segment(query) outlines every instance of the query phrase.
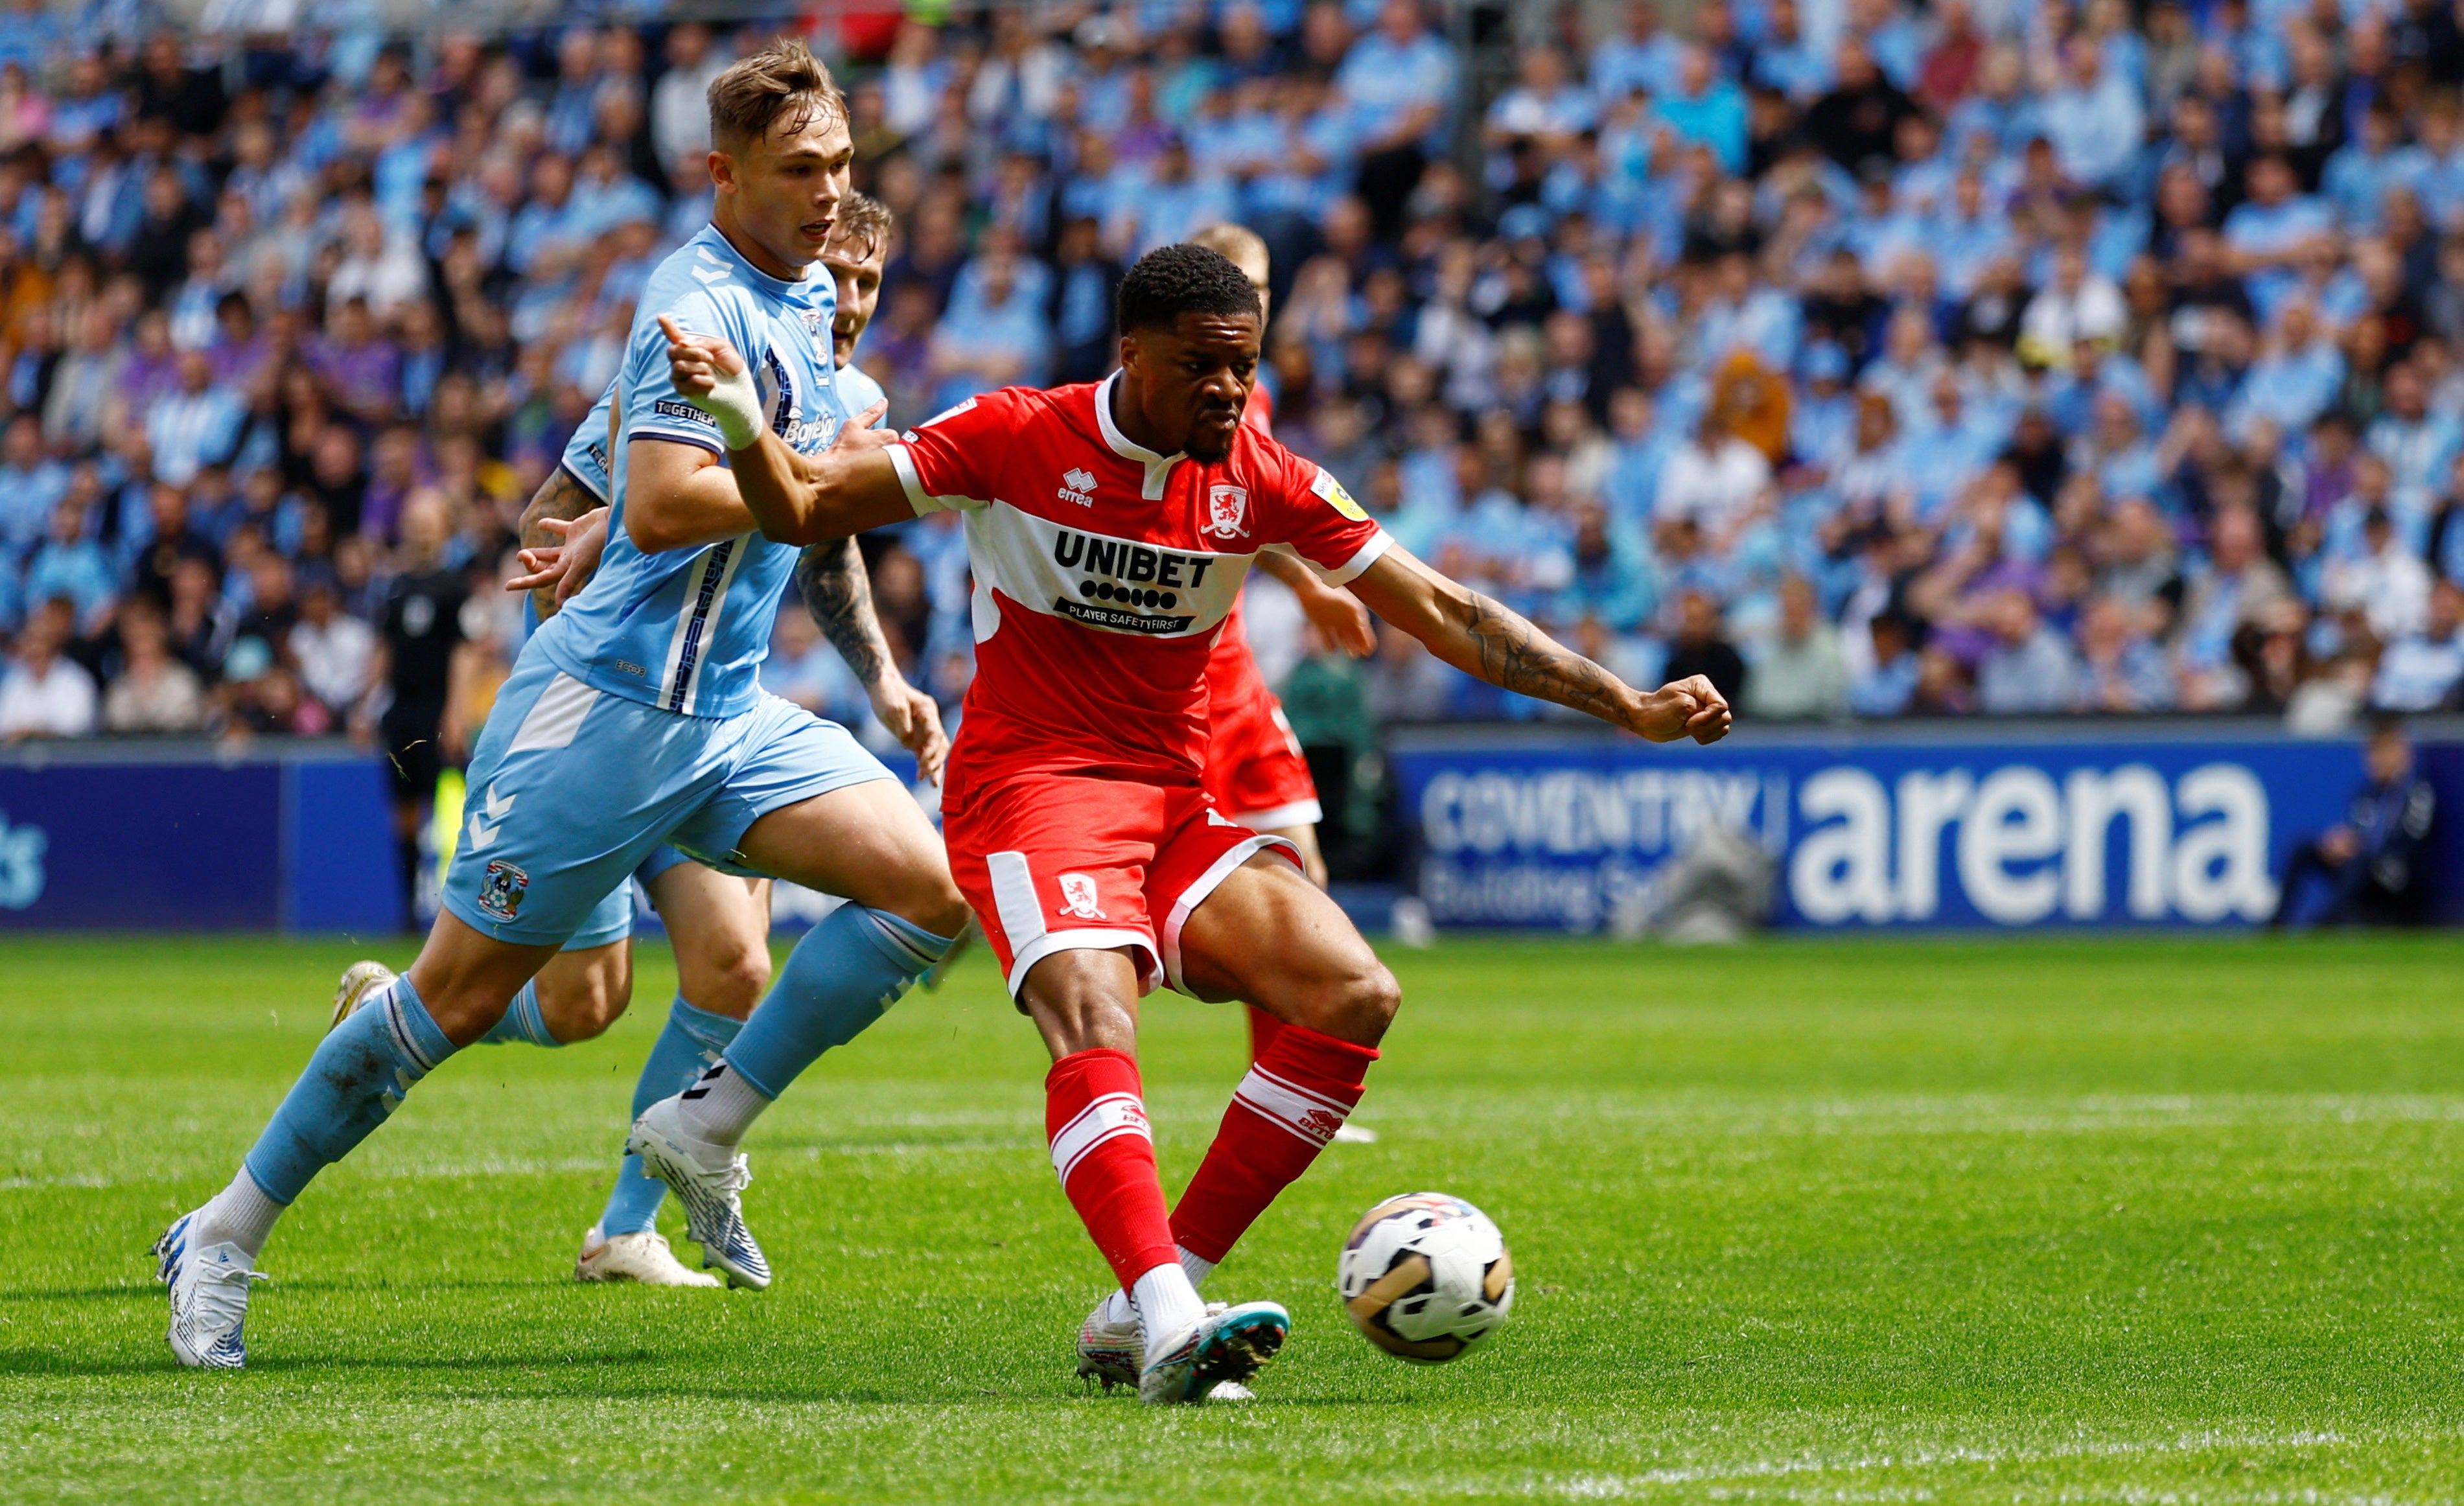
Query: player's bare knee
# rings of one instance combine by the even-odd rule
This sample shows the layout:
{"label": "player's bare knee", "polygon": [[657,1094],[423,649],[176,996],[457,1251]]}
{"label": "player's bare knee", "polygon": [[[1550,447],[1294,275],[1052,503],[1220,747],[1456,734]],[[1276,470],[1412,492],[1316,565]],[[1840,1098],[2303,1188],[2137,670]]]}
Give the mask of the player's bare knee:
{"label": "player's bare knee", "polygon": [[888,911],[937,936],[956,937],[971,919],[971,911],[945,866],[935,864],[906,877],[885,903],[877,903],[872,907]]}
{"label": "player's bare knee", "polygon": [[1345,1029],[1329,1033],[1364,1044],[1375,1044],[1388,1030],[1400,1003],[1399,986],[1390,971],[1372,957],[1365,967],[1354,969],[1337,987],[1333,1013]]}
{"label": "player's bare knee", "polygon": [[1399,988],[1392,973],[1364,948],[1359,959],[1347,958],[1318,976],[1299,983],[1288,992],[1293,1005],[1288,1020],[1335,1038],[1366,1045],[1375,1045],[1387,1031],[1399,1005]]}
{"label": "player's bare knee", "polygon": [[513,993],[469,988],[429,988],[414,982],[422,1005],[442,1034],[459,1048],[475,1042],[501,1020],[511,1003]]}
{"label": "player's bare knee", "polygon": [[1089,951],[1063,951],[1045,958],[1031,970],[1020,993],[1020,1008],[1033,1019],[1055,1059],[1089,1049],[1135,1050],[1136,1024],[1134,973],[1119,966],[1112,954]]}
{"label": "player's bare knee", "polygon": [[747,1018],[767,990],[774,971],[767,947],[757,945],[733,946],[723,955],[696,960],[694,966],[685,967],[680,957],[681,988],[688,1004],[709,1013],[738,1019]]}
{"label": "player's bare knee", "polygon": [[559,977],[544,971],[538,982],[540,1017],[559,1043],[569,1044],[599,1037],[623,1015],[629,1004],[631,981],[630,963],[610,958],[572,975]]}

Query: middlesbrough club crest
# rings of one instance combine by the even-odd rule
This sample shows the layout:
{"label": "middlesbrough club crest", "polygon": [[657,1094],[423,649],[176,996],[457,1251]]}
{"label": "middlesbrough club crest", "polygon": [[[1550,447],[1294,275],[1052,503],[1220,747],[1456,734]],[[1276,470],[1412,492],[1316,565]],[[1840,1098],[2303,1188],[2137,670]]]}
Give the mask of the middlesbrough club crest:
{"label": "middlesbrough club crest", "polygon": [[1210,486],[1208,492],[1208,520],[1201,533],[1224,540],[1247,536],[1246,517],[1247,494],[1243,487],[1219,484]]}
{"label": "middlesbrough club crest", "polygon": [[1058,876],[1058,884],[1064,901],[1060,914],[1081,919],[1103,919],[1108,918],[1100,906],[1097,886],[1091,876],[1081,873],[1066,873]]}

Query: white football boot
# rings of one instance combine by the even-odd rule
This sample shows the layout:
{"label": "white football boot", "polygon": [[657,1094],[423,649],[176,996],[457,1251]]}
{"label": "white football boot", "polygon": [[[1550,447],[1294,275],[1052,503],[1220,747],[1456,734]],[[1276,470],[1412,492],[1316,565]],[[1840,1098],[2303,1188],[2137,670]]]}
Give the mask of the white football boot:
{"label": "white football boot", "polygon": [[1198,1404],[1209,1399],[1216,1387],[1226,1382],[1241,1386],[1278,1352],[1288,1335],[1289,1316],[1280,1304],[1259,1300],[1210,1311],[1142,1366],[1139,1383],[1140,1401],[1150,1405]]}
{"label": "white football boot", "polygon": [[688,1217],[687,1236],[702,1246],[705,1266],[722,1271],[729,1284],[759,1291],[771,1283],[771,1273],[763,1254],[743,1221],[739,1195],[753,1178],[744,1155],[690,1135],[681,1124],[679,1098],[671,1097],[651,1104],[636,1121],[625,1149],[641,1157],[645,1171],[666,1183],[683,1204]]}
{"label": "white football boot", "polygon": [[604,1236],[596,1224],[587,1232],[575,1266],[575,1278],[583,1282],[631,1282],[649,1286],[713,1288],[724,1285],[719,1277],[688,1269],[675,1258],[666,1238],[654,1230]]}
{"label": "white football boot", "polygon": [[195,1250],[189,1247],[188,1233],[195,1211],[176,1221],[152,1248],[158,1259],[157,1277],[168,1287],[169,1316],[168,1342],[177,1362],[187,1368],[244,1368],[246,1357],[243,1328],[252,1284],[269,1278],[253,1270],[238,1246],[227,1242]]}
{"label": "white football boot", "polygon": [[1140,1325],[1134,1314],[1125,1321],[1111,1321],[1111,1294],[1100,1299],[1082,1326],[1076,1346],[1078,1378],[1099,1381],[1102,1389],[1108,1392],[1116,1385],[1136,1386],[1143,1364],[1143,1342]]}
{"label": "white football boot", "polygon": [[[1142,1331],[1135,1318],[1117,1322],[1111,1320],[1111,1299],[1109,1295],[1097,1303],[1083,1325],[1077,1343],[1077,1377],[1098,1381],[1106,1393],[1115,1386],[1137,1386],[1144,1357]],[[1222,1403],[1254,1401],[1255,1393],[1236,1380],[1219,1382],[1208,1394],[1208,1401]],[[1211,1317],[1227,1311],[1227,1303],[1207,1303],[1206,1312]]]}
{"label": "white football boot", "polygon": [[361,960],[351,965],[341,976],[336,992],[334,1004],[328,1026],[328,1032],[338,1027],[354,1013],[379,995],[396,980],[397,973],[375,960]]}

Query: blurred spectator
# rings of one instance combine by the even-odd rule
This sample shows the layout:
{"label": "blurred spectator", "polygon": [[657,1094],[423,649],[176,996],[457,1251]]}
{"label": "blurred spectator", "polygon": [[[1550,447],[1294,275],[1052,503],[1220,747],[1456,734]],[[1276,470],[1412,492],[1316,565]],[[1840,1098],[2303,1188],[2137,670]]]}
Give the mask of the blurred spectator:
{"label": "blurred spectator", "polygon": [[686,154],[706,152],[709,144],[709,116],[705,94],[710,83],[730,61],[714,48],[711,30],[705,23],[688,20],[671,28],[665,42],[667,68],[652,87],[649,109],[652,144],[661,163],[673,163]]}
{"label": "blurred spectator", "polygon": [[1723,549],[1761,503],[1771,479],[1771,463],[1760,449],[1729,432],[1726,419],[1707,411],[1698,421],[1691,441],[1675,451],[1663,464],[1653,512],[1655,524],[1665,525],[1683,520],[1694,522],[1705,537]]}
{"label": "blurred spectator", "polygon": [[2077,696],[2078,666],[2071,651],[2040,617],[2035,603],[2024,591],[2004,588],[1991,599],[1984,616],[1993,643],[1976,666],[1975,687],[1978,709],[1993,714],[2043,714],[2071,709]]}
{"label": "blurred spectator", "polygon": [[2420,631],[2393,639],[2383,650],[2371,692],[2371,705],[2383,710],[2409,713],[2453,708],[2460,684],[2464,684],[2464,594],[2453,581],[2439,580],[2431,589],[2426,621]]}
{"label": "blurred spectator", "polygon": [[70,602],[74,608],[73,637],[94,632],[100,627],[118,592],[116,577],[99,547],[90,535],[90,509],[72,499],[64,499],[53,512],[51,535],[27,567],[22,592],[29,602]]}
{"label": "blurred spectator", "polygon": [[34,609],[17,638],[5,674],[0,674],[0,743],[36,736],[77,737],[89,735],[97,730],[98,695],[93,676],[62,652],[74,637],[74,610],[69,600],[55,598]]}
{"label": "blurred spectator", "polygon": [[1837,716],[1847,711],[1849,697],[1848,671],[1835,630],[1818,617],[1813,588],[1802,577],[1791,576],[1781,583],[1779,629],[1767,649],[1753,663],[1744,710],[1754,718],[1795,719]]}
{"label": "blurred spectator", "polygon": [[1738,649],[1724,638],[1721,609],[1707,591],[1688,590],[1679,599],[1678,624],[1670,653],[1662,671],[1671,682],[1699,674],[1706,678],[1731,704],[1743,705],[1749,673]]}
{"label": "blurred spectator", "polygon": [[2389,718],[2375,729],[2365,749],[2365,777],[2355,790],[2346,821],[2296,845],[2290,857],[2270,929],[2299,925],[2406,924],[2426,918],[2429,901],[2428,843],[2435,816],[2435,798],[2430,782],[2416,773],[2412,746],[2400,724]]}
{"label": "blurred spectator", "polygon": [[2431,578],[2426,564],[2402,542],[2389,513],[2374,507],[2362,520],[2360,549],[2352,557],[2328,563],[2322,594],[2327,607],[2361,615],[2380,641],[2388,641],[2419,631],[2427,620]]}
{"label": "blurred spectator", "polygon": [[161,609],[141,597],[121,613],[118,627],[124,667],[111,683],[102,702],[103,728],[115,733],[166,733],[198,731],[205,726],[208,701],[196,674],[171,654]]}
{"label": "blurred spectator", "polygon": [[2142,615],[2120,597],[2101,596],[2088,602],[2079,627],[2079,661],[2072,709],[2093,712],[2121,713],[2169,710],[2176,705],[2177,689],[2173,669],[2164,653],[2142,630]]}
{"label": "blurred spectator", "polygon": [[[1394,240],[1401,229],[1403,208],[1428,162],[1444,151],[1443,130],[1454,98],[1457,63],[1451,48],[1427,30],[1418,0],[1385,0],[1377,9],[1377,26],[1352,45],[1334,77],[1335,86],[1352,109],[1359,141],[1361,191],[1379,240]],[[1332,10],[1321,1],[1313,15]]]}
{"label": "blurred spectator", "polygon": [[285,645],[289,662],[296,665],[303,689],[338,717],[347,714],[369,688],[368,671],[377,640],[373,629],[342,608],[341,586],[330,568],[319,566],[305,571],[299,583],[297,622],[291,628]]}

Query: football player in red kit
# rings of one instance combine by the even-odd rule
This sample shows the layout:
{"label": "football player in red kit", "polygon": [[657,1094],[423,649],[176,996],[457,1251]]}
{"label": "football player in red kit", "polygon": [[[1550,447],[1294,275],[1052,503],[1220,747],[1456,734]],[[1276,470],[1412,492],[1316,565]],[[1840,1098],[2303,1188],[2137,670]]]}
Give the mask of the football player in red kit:
{"label": "football player in red kit", "polygon": [[[1307,1168],[1352,1110],[1399,999],[1396,981],[1331,899],[1303,876],[1287,842],[1230,822],[1204,793],[1206,662],[1247,569],[1263,550],[1294,556],[1452,665],[1504,688],[1574,708],[1655,741],[1725,736],[1730,708],[1704,678],[1639,691],[1496,602],[1444,578],[1398,549],[1330,474],[1243,424],[1263,327],[1256,289],[1220,252],[1184,243],[1153,250],[1127,273],[1118,296],[1121,369],[1102,382],[1041,391],[1014,387],[976,397],[896,439],[848,424],[830,450],[800,458],[758,422],[762,398],[740,355],[719,340],[668,327],[671,376],[680,393],[752,440],[728,457],[746,503],[771,539],[810,543],[946,508],[963,511],[976,583],[971,610],[979,662],[946,775],[943,815],[952,869],[1054,1062],[1045,1081],[1050,1155],[1064,1190],[1133,1304],[1143,1333],[1139,1395],[1150,1403],[1199,1402],[1220,1382],[1242,1382],[1284,1342],[1289,1317],[1270,1301],[1209,1308],[1196,1286],[1284,1188]],[[1245,1078],[1178,1206],[1166,1212],[1134,1054],[1139,999],[1162,983],[1203,999],[1247,999],[1282,1025]]]}

